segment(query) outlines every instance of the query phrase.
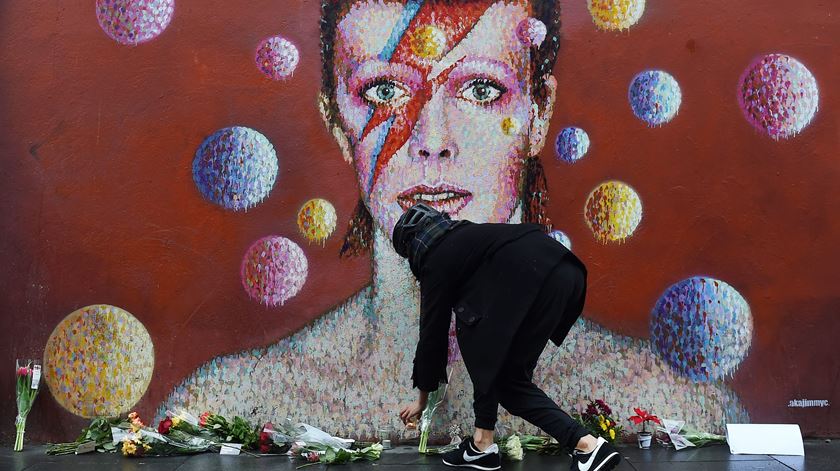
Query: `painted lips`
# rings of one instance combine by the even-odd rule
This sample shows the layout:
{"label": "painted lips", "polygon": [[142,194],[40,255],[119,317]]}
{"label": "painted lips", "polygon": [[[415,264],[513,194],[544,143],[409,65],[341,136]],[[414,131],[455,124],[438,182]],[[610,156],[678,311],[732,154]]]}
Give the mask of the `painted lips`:
{"label": "painted lips", "polygon": [[397,200],[404,211],[408,209],[415,204],[419,203],[423,203],[439,211],[448,213],[453,216],[470,202],[473,198],[472,193],[463,189],[446,184],[433,187],[423,185],[419,185],[411,188],[401,193],[397,196]]}

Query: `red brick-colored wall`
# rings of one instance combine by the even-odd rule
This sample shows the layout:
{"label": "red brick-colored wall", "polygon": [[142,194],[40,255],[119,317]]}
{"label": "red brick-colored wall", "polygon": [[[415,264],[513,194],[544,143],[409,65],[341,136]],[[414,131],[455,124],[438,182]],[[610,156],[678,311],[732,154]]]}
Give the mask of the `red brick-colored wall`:
{"label": "red brick-colored wall", "polygon": [[[7,373],[1,376],[0,438],[9,439],[14,415],[12,369],[15,357],[42,357],[47,338],[60,320],[80,307],[104,302],[128,310],[144,324],[155,345],[155,376],[136,408],[149,416],[177,382],[214,356],[266,345],[296,331],[370,282],[369,259],[338,259],[341,236],[358,198],[355,174],[322,124],[315,102],[320,83],[318,1],[177,1],[173,21],[160,37],[135,47],[121,46],[106,36],[97,24],[93,1],[7,2],[0,8],[0,176],[2,357]],[[543,152],[551,198],[548,213],[573,239],[574,249],[589,267],[588,317],[621,334],[647,338],[651,309],[666,286],[700,273],[726,280],[747,299],[754,319],[752,348],[730,381],[754,422],[798,422],[808,435],[837,435],[840,365],[834,342],[840,332],[840,246],[839,193],[835,184],[840,176],[837,78],[840,12],[831,1],[709,1],[703,2],[650,2],[640,23],[621,34],[596,30],[583,1],[563,1],[562,45],[555,73],[559,88],[549,136],[572,123],[586,128],[593,143],[588,155],[573,167],[555,160],[550,145]],[[235,124],[262,131],[277,150],[281,174],[268,200],[244,213],[227,212],[205,201],[192,183],[191,162],[200,143],[213,131]],[[337,209],[339,230],[322,247],[297,237],[309,260],[309,276],[302,292],[282,306],[269,308],[250,300],[238,278],[242,254],[254,239],[270,233],[297,234],[295,218],[301,205],[313,196],[328,199]],[[805,63],[820,85],[819,111],[798,136],[775,142],[746,122],[735,98],[739,75],[758,56],[776,52],[788,54]],[[636,233],[623,244],[602,245],[593,238],[582,215],[587,194],[599,183],[613,178],[631,183],[644,202],[644,218]],[[678,116],[666,126],[652,130],[631,114],[626,89],[636,72],[662,67],[678,79],[684,96]],[[255,69],[253,54],[260,39],[279,33],[297,45],[302,60],[291,80],[273,83]],[[44,390],[30,417],[29,438],[72,439],[85,421],[67,412]],[[829,399],[829,408],[788,408],[789,399]]]}

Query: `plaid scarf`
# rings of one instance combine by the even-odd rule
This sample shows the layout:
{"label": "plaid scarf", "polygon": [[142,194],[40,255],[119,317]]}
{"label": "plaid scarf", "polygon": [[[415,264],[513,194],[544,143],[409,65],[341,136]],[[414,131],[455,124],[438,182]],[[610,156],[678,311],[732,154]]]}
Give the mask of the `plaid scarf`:
{"label": "plaid scarf", "polygon": [[463,223],[463,221],[452,221],[447,214],[443,213],[438,216],[433,216],[428,219],[429,221],[425,226],[416,233],[410,244],[408,258],[412,273],[417,277],[419,277],[421,267],[425,256],[429,249],[433,247],[445,234],[453,228]]}

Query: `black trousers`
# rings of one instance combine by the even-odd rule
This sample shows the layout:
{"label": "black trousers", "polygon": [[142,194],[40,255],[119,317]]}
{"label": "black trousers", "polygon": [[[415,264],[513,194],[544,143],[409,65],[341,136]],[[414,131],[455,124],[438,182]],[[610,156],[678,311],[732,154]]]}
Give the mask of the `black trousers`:
{"label": "black trousers", "polygon": [[534,303],[515,335],[506,360],[491,390],[483,394],[476,392],[474,399],[475,427],[485,429],[494,430],[500,404],[509,412],[526,420],[554,438],[562,445],[573,448],[581,438],[590,433],[566,413],[538,387],[533,382],[533,373],[540,356],[555,329],[562,329],[563,339],[581,314],[585,297],[586,283],[585,274],[576,264],[568,259],[559,264],[545,280]]}

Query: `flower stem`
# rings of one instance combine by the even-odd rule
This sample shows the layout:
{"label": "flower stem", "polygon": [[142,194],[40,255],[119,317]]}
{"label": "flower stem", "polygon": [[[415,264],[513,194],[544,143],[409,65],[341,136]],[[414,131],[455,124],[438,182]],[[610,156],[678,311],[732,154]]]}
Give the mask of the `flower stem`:
{"label": "flower stem", "polygon": [[14,447],[14,451],[18,452],[23,450],[23,442],[26,422],[26,418],[19,415],[15,419],[16,435]]}

